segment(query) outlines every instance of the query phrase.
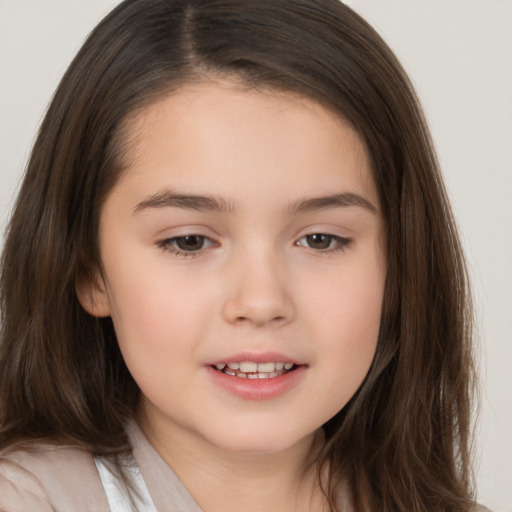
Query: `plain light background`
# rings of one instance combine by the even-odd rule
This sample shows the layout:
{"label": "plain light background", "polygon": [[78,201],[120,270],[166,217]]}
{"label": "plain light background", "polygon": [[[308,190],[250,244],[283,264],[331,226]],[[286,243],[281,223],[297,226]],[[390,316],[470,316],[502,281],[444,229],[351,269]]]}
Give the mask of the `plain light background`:
{"label": "plain light background", "polygon": [[[466,249],[474,286],[481,343],[482,402],[477,440],[479,459],[477,474],[480,501],[496,512],[512,512],[512,155],[512,0],[350,0],[346,1],[377,29],[400,58],[417,89],[429,120]],[[89,31],[119,1],[113,0],[0,0],[0,228],[3,232],[19,181],[38,126],[59,79]]]}

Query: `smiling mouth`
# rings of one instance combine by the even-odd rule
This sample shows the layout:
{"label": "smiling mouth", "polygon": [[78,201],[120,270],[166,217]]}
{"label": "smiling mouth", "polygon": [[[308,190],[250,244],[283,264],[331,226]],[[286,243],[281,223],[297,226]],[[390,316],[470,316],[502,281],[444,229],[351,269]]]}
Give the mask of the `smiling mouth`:
{"label": "smiling mouth", "polygon": [[219,363],[212,366],[215,370],[230,376],[246,379],[270,379],[281,376],[287,373],[294,371],[298,366],[292,363],[276,362],[257,363],[246,361],[241,362]]}

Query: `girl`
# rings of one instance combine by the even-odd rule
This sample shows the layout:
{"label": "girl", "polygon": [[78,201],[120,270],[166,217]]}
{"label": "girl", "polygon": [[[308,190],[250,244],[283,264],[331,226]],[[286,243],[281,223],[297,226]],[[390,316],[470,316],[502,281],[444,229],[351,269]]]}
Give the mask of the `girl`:
{"label": "girl", "polygon": [[337,0],[125,0],[93,31],[63,78],[40,129],[12,217],[4,249],[1,280],[2,330],[0,361],[0,510],[252,511],[475,511],[471,481],[469,438],[472,383],[471,316],[466,274],[456,231],[421,110],[403,70],[382,40],[361,18]]}

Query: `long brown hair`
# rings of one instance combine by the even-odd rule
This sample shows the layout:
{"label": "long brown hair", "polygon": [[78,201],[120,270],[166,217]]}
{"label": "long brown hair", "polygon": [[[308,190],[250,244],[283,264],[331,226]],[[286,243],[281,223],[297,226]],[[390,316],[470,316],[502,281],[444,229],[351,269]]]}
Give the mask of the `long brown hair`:
{"label": "long brown hair", "polygon": [[379,340],[374,362],[361,388],[344,408],[324,426],[327,440],[319,461],[330,477],[323,485],[334,511],[341,480],[348,482],[357,511],[464,512],[473,509],[470,462],[470,420],[473,377],[471,346],[471,306],[463,257],[430,137],[420,107],[406,75],[389,48],[365,21],[337,0],[126,0],[107,16],[90,35],[61,81],[40,129],[11,220],[2,257],[0,298],[2,316],[0,358],[0,449],[29,439],[58,438],[83,446],[95,453],[116,454],[129,449],[123,427],[137,406],[139,392],[122,359],[111,320],[90,317],[80,306],[75,292],[76,280],[88,275],[99,265],[98,226],[101,205],[121,174],[128,143],[123,137],[123,128],[139,109],[187,84],[213,76],[230,77],[249,87],[290,91],[310,97],[344,118],[356,129],[367,147],[385,219],[388,257],[387,279]]}

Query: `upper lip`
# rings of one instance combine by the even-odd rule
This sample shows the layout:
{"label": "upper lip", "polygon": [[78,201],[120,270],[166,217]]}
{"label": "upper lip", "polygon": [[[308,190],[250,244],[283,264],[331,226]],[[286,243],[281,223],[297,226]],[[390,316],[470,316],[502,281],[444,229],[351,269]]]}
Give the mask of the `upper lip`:
{"label": "upper lip", "polygon": [[295,359],[277,352],[242,352],[221,358],[220,358],[208,363],[209,366],[214,366],[218,364],[225,363],[246,362],[261,363],[272,362],[291,363],[298,366],[304,364]]}

